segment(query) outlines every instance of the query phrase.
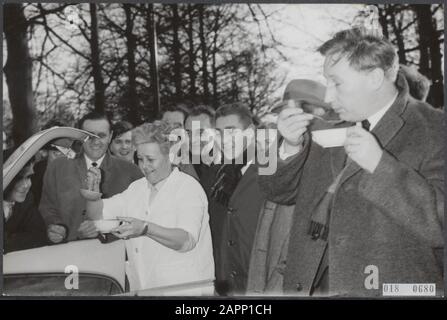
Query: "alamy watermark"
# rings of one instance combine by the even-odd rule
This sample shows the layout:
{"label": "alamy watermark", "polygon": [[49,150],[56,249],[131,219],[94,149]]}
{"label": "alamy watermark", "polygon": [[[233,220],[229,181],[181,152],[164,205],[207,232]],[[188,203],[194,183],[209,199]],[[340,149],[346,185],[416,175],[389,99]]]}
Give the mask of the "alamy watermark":
{"label": "alamy watermark", "polygon": [[173,130],[169,136],[169,140],[174,143],[170,149],[170,162],[177,164],[198,164],[202,163],[229,164],[242,164],[248,161],[254,161],[259,165],[259,175],[271,175],[275,173],[277,168],[278,133],[276,129],[257,129],[251,126],[244,130],[240,129],[225,129],[221,132],[212,128],[202,129],[199,121],[193,121],[191,133],[189,135],[186,130],[178,128]]}

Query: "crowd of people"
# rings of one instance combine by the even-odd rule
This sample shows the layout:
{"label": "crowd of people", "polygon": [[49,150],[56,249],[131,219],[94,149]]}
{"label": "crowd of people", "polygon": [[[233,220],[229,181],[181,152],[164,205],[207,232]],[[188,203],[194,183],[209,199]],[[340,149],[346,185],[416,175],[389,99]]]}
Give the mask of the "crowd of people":
{"label": "crowd of people", "polygon": [[[215,286],[190,290],[191,295],[222,295],[381,296],[381,283],[434,283],[438,292],[443,291],[444,188],[443,113],[422,101],[427,97],[427,83],[399,66],[395,49],[386,39],[368,34],[359,27],[339,32],[320,47],[319,52],[325,57],[324,74],[327,80],[327,87],[310,80],[295,81],[285,90],[284,103],[293,98],[295,104],[286,103],[279,109],[277,122],[273,126],[279,131],[277,170],[271,175],[260,174],[262,166],[250,148],[262,148],[258,141],[240,133],[259,128],[270,128],[271,124],[261,123],[248,107],[240,103],[225,104],[215,110],[207,105],[184,106],[178,105],[163,109],[160,120],[136,126],[124,121],[112,124],[105,114],[90,112],[79,121],[78,127],[95,135],[86,140],[74,160],[67,157],[60,149],[67,147],[66,141],[53,141],[47,146],[48,158],[34,166],[40,170],[31,183],[33,160],[26,166],[3,194],[6,224],[5,252],[84,239],[98,238],[103,242],[125,240],[129,268],[126,272],[132,291],[213,279]],[[329,128],[346,128],[346,140],[341,147],[324,148],[313,140],[311,132],[318,123]],[[172,162],[172,130],[185,129],[190,144],[189,153],[178,163]],[[339,120],[331,122],[318,115],[303,111],[304,102],[337,114]],[[117,219],[121,223],[109,233],[102,234],[96,229],[94,220]],[[223,160],[214,147],[208,151],[202,138],[206,130],[214,132]],[[378,268],[377,283],[366,284],[370,265]],[[79,191],[88,185],[96,198],[85,198]],[[197,154],[200,162],[190,161]]]}

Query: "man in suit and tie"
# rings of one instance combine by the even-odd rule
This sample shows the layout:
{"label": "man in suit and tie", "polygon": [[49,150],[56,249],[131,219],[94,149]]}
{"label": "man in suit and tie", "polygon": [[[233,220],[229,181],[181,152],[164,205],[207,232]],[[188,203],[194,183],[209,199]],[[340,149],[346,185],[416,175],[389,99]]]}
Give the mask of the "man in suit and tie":
{"label": "man in suit and tie", "polygon": [[41,200],[39,210],[47,226],[47,233],[51,242],[59,243],[65,240],[71,241],[77,239],[92,238],[96,237],[98,233],[92,221],[86,220],[85,209],[85,200],[81,195],[79,190],[86,187],[84,179],[89,168],[93,166],[99,167],[103,173],[101,184],[101,189],[103,193],[103,198],[108,198],[125,190],[131,182],[143,177],[141,170],[135,165],[129,162],[110,155],[107,151],[112,136],[111,123],[106,115],[95,112],[91,112],[83,117],[78,124],[79,128],[95,134],[98,138],[91,137],[83,143],[83,151],[76,159],[59,158],[50,163],[45,173]]}
{"label": "man in suit and tie", "polygon": [[296,204],[290,237],[283,286],[284,294],[322,296],[383,296],[382,285],[404,283],[435,283],[437,295],[443,293],[442,264],[444,209],[444,114],[425,103],[413,99],[409,94],[406,80],[398,71],[398,59],[395,50],[389,41],[359,28],[339,32],[318,49],[325,58],[324,73],[327,80],[326,100],[342,120],[354,123],[347,129],[346,139],[342,147],[324,148],[312,141],[308,127],[314,117],[299,108],[285,108],[279,114],[278,129],[283,138],[279,151],[279,159],[276,174],[269,176],[259,176],[260,185],[269,200],[284,204]]}
{"label": "man in suit and tie", "polygon": [[211,188],[210,203],[210,225],[214,244],[216,268],[216,291],[222,295],[242,295],[246,293],[249,265],[252,248],[260,211],[264,203],[264,197],[260,191],[257,179],[257,163],[255,155],[256,141],[254,135],[250,136],[250,132],[254,132],[257,120],[248,107],[240,103],[234,103],[221,106],[216,110],[216,128],[219,133],[220,141],[219,145],[222,152],[222,163],[217,172],[215,182]]}

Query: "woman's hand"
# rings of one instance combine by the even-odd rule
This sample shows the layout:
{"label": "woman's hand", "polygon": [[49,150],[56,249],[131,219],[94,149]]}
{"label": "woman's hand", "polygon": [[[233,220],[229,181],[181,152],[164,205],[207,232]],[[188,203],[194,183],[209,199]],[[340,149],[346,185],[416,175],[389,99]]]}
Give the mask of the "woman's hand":
{"label": "woman's hand", "polygon": [[123,222],[125,222],[110,232],[119,238],[126,240],[130,238],[138,237],[142,235],[143,231],[144,230],[146,221],[140,220],[135,218],[127,217],[117,217],[117,219]]}

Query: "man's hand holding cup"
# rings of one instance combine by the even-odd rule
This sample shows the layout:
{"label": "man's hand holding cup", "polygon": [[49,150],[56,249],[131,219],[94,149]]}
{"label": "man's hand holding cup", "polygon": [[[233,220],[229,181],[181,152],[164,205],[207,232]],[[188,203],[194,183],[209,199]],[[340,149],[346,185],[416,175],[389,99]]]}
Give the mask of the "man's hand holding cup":
{"label": "man's hand holding cup", "polygon": [[280,133],[284,139],[284,151],[287,153],[292,153],[296,152],[300,150],[304,139],[303,136],[306,131],[308,126],[313,118],[312,114],[305,113],[302,109],[296,106],[294,100],[288,100],[287,104],[279,114],[278,119],[278,129]]}

